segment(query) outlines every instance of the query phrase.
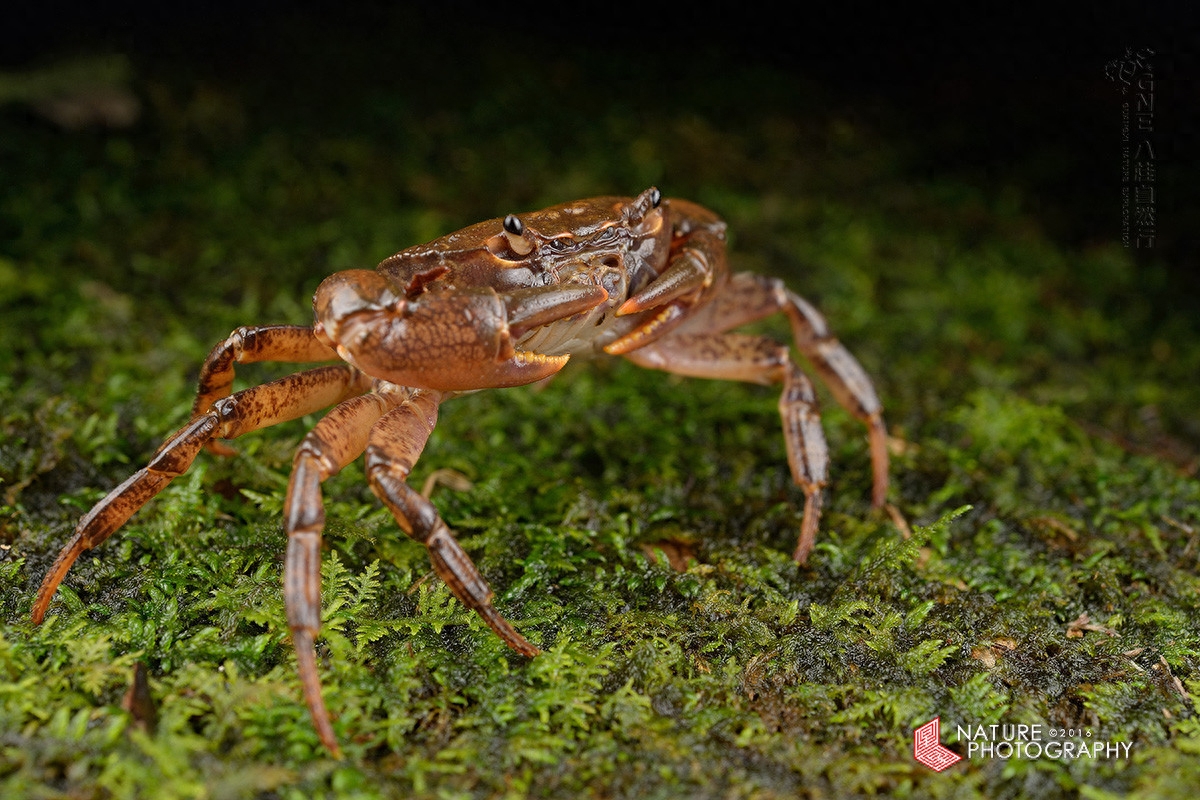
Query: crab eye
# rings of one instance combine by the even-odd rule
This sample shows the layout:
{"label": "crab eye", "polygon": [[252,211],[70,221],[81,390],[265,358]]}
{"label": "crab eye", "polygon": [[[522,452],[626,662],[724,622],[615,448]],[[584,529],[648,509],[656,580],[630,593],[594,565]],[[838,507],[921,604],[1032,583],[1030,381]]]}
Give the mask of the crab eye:
{"label": "crab eye", "polygon": [[525,226],[516,215],[510,214],[503,219],[503,232],[489,240],[488,247],[494,254],[503,256],[507,251],[509,258],[513,255],[520,257],[527,255],[533,250],[533,244],[525,235]]}
{"label": "crab eye", "polygon": [[652,187],[650,191],[650,199],[653,208],[658,208],[662,199],[660,191],[656,187]]}

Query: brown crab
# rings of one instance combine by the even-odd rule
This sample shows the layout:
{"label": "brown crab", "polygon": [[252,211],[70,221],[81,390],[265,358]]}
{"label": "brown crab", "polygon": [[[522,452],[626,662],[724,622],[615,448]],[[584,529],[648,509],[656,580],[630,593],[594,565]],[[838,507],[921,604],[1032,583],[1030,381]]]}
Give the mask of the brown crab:
{"label": "brown crab", "polygon": [[[492,605],[492,591],[428,499],[405,482],[434,428],[440,403],[462,392],[532,383],[560,371],[571,355],[618,354],[646,367],[692,376],[783,385],[779,404],[790,471],[806,497],[794,560],[803,564],[814,545],[828,455],[811,382],[795,364],[786,345],[730,330],[782,311],[790,321],[796,345],[842,405],[868,426],[876,507],[884,502],[888,478],[885,428],[877,395],[858,361],[831,335],[821,314],[777,279],[728,271],[723,222],[710,211],[684,200],[664,200],[654,187],[633,198],[604,197],[567,203],[533,213],[485,221],[385,259],[375,271],[351,270],[328,277],[315,292],[315,325],[242,327],[213,349],[202,367],[192,420],[166,440],[148,465],[117,487],[84,516],[43,581],[32,608],[33,622],[41,623],[58,586],[79,554],[100,544],[193,462],[201,448],[231,453],[218,441],[334,406],[299,445],[285,501],[284,524],[288,537],[284,579],[286,609],[306,701],[321,741],[335,756],[339,751],[319,684],[314,641],[320,626],[320,549],[324,518],[321,483],[365,451],[369,484],[407,534],[427,547],[435,570],[462,602],[478,613],[508,646],[527,657],[539,653]],[[231,394],[235,362],[339,362]]]}

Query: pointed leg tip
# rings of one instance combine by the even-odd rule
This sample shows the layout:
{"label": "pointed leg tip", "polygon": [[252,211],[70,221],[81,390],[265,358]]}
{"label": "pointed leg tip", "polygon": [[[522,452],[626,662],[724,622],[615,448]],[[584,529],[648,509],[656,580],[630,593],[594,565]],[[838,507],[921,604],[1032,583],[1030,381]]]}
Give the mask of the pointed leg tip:
{"label": "pointed leg tip", "polygon": [[510,627],[512,635],[510,636],[501,635],[502,640],[513,650],[523,656],[529,658],[534,658],[543,652],[531,643],[520,634]]}
{"label": "pointed leg tip", "polygon": [[501,635],[502,640],[512,649],[521,655],[531,659],[543,652],[530,642],[512,626],[508,625],[508,635]]}
{"label": "pointed leg tip", "polygon": [[32,606],[30,617],[33,624],[38,625],[42,624],[52,598],[57,589],[57,584],[49,591],[44,583],[36,596]]}
{"label": "pointed leg tip", "polygon": [[314,727],[323,746],[338,760],[342,757],[323,697],[316,664],[315,637],[313,632],[300,628],[292,630],[293,643],[297,658],[297,666],[303,693]]}
{"label": "pointed leg tip", "polygon": [[497,636],[510,648],[521,655],[530,658],[539,655],[542,651],[531,643],[505,618],[490,604],[476,610]]}
{"label": "pointed leg tip", "polygon": [[322,744],[330,755],[336,759],[340,759],[343,757],[331,724],[327,715],[326,718],[320,722],[314,721],[317,727],[319,737]]}
{"label": "pointed leg tip", "polygon": [[[45,576],[35,598],[31,611],[31,619],[36,626],[41,624],[58,589],[73,564],[81,553],[88,549],[83,542],[83,538],[78,531],[74,537],[63,547],[55,561]],[[80,524],[81,529],[88,518],[86,516]]]}
{"label": "pointed leg tip", "polygon": [[511,644],[508,645],[521,655],[527,658],[533,658],[541,654],[542,650],[526,642],[527,647],[515,647]]}
{"label": "pointed leg tip", "polygon": [[40,625],[44,622],[45,617],[53,598],[57,591],[58,584],[57,582],[48,588],[44,584],[36,597],[31,610],[31,620],[34,625]]}
{"label": "pointed leg tip", "polygon": [[318,730],[317,735],[320,736],[320,743],[325,747],[325,751],[329,753],[330,758],[340,761],[346,759],[346,753],[342,753],[342,748],[337,746],[337,739],[334,738],[334,729],[330,728],[327,733],[325,730]]}

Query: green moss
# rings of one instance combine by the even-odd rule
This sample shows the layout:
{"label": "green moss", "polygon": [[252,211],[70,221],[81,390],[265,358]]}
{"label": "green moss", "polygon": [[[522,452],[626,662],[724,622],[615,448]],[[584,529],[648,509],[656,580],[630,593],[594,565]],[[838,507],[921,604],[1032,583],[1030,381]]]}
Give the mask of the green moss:
{"label": "green moss", "polygon": [[[511,58],[493,75],[446,73],[464,100],[430,109],[421,88],[337,87],[340,115],[321,115],[281,102],[270,69],[254,84],[190,81],[181,62],[133,64],[149,108],[131,131],[63,134],[17,113],[1,115],[0,362],[0,795],[33,796],[280,797],[660,797],[935,796],[1158,797],[1198,785],[1200,487],[1195,475],[1198,354],[1194,318],[1165,312],[1149,290],[1162,266],[1138,264],[1112,242],[1080,251],[1049,239],[1019,189],[909,173],[904,154],[921,145],[831,111],[818,93],[776,73],[696,62],[697,85],[738,87],[714,108],[682,90],[668,102],[587,105],[586,127],[571,77],[541,114],[514,119],[511,109],[540,79],[533,63]],[[651,182],[714,207],[730,221],[734,267],[778,274],[819,305],[877,382],[894,436],[892,501],[913,532],[869,506],[870,468],[861,426],[823,394],[832,470],[820,540],[807,568],[791,562],[803,494],[789,483],[773,389],[678,379],[621,363],[573,364],[549,386],[463,396],[446,405],[414,482],[443,467],[465,474],[469,490],[438,489],[434,500],[497,592],[497,604],[544,653],[531,661],[513,655],[433,577],[424,549],[401,534],[353,465],[328,483],[320,671],[346,761],[332,762],[320,747],[301,699],[283,610],[281,510],[293,448],[315,417],[240,439],[233,459],[205,456],[101,548],[80,558],[40,628],[27,621],[34,590],[80,514],[139,465],[188,413],[195,371],[210,345],[238,324],[308,321],[308,299],[320,278],[485,217],[595,193],[637,191]],[[912,728],[940,714],[945,743],[956,726],[1026,723],[1081,730],[1133,746],[1129,760],[971,760],[936,774],[912,760]],[[158,727],[144,732],[120,706],[135,662],[148,668]],[[684,555],[681,572],[645,554],[667,543]],[[257,366],[238,373],[247,384],[279,373]]]}

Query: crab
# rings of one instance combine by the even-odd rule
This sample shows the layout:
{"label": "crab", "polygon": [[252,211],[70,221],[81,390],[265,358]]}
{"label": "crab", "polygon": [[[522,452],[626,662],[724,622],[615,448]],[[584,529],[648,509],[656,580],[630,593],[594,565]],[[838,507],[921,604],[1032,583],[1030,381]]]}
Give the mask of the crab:
{"label": "crab", "polygon": [[[282,520],[288,539],[284,570],[285,605],[304,697],[320,741],[336,757],[340,753],[319,681],[315,644],[320,625],[320,562],[324,514],[321,483],[364,453],[367,481],[407,535],[426,546],[436,575],[514,651],[530,658],[540,652],[493,606],[493,591],[427,497],[406,482],[432,431],[442,402],[465,392],[535,383],[558,373],[572,355],[618,354],[644,367],[697,377],[780,385],[779,407],[790,474],[805,496],[794,560],[804,565],[814,546],[829,461],[813,384],[793,359],[790,348],[768,337],[735,332],[738,327],[780,312],[788,318],[796,347],[841,405],[866,425],[873,469],[873,504],[884,504],[888,480],[887,436],[879,399],[863,367],[831,333],[820,312],[774,277],[728,271],[724,223],[712,212],[690,201],[663,198],[653,186],[633,198],[599,197],[479,223],[387,258],[374,270],[349,270],[327,277],[315,291],[313,326],[276,325],[239,328],[211,351],[201,369],[192,418],[162,444],[150,462],[98,502],[81,520],[42,582],[32,607],[32,620],[40,625],[60,583],[80,554],[99,545],[191,464],[203,448],[222,455],[233,452],[219,441],[332,407],[297,447]],[[336,362],[232,393],[235,365],[261,361]]]}

